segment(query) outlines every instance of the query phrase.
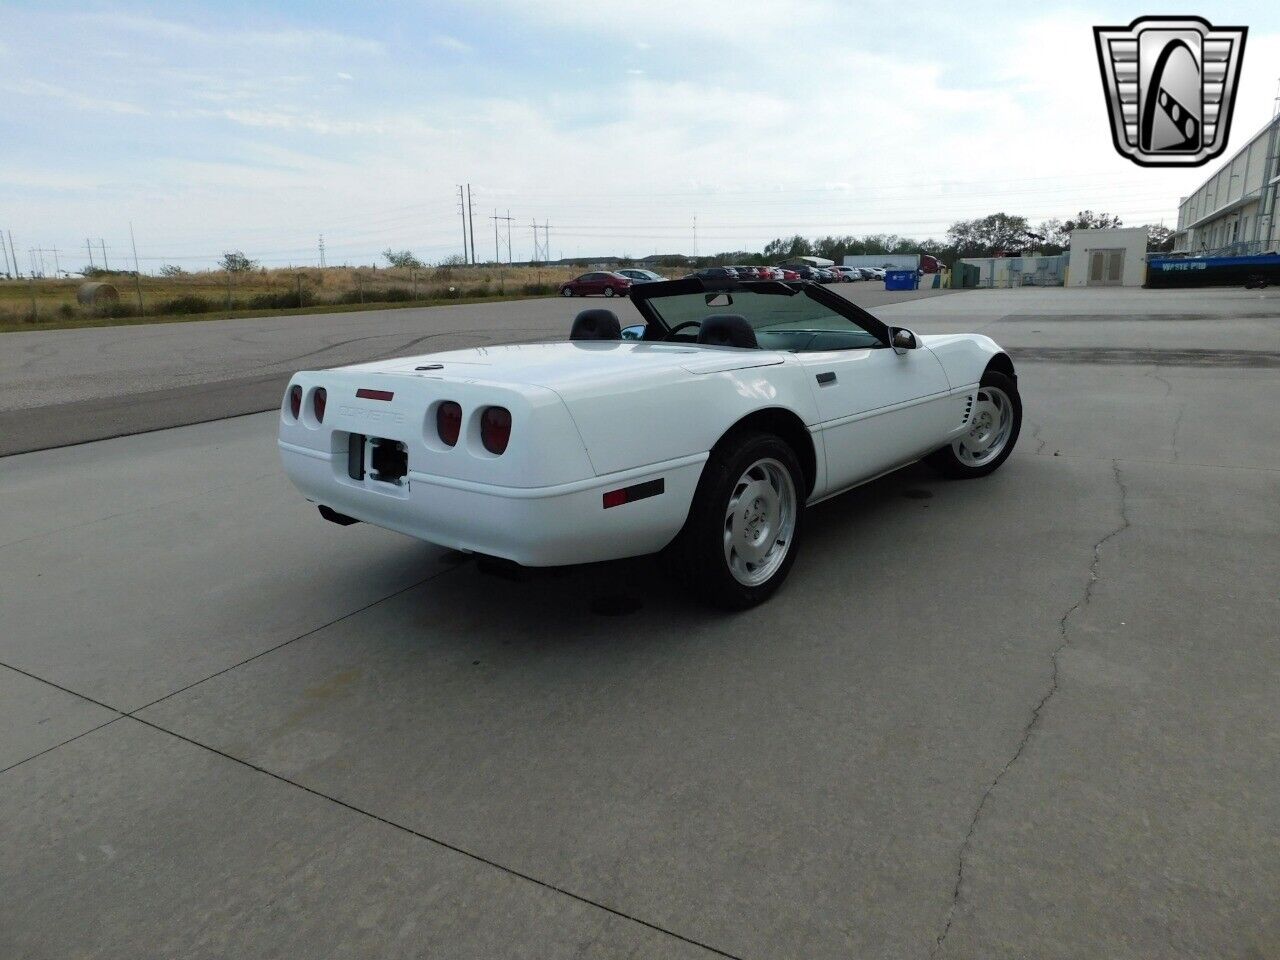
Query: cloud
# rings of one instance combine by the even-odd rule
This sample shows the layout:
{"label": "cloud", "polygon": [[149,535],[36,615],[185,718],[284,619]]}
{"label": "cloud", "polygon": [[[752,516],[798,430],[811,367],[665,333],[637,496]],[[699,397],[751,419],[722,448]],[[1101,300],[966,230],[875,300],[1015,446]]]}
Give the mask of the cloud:
{"label": "cloud", "polygon": [[345,72],[338,72],[336,75],[338,79],[341,79],[345,81],[351,81],[355,78],[349,73]]}
{"label": "cloud", "polygon": [[137,104],[125,101],[88,95],[53,84],[33,79],[25,79],[14,82],[0,82],[0,90],[24,96],[50,99],[63,102],[83,111],[106,112],[118,114],[144,115],[148,112]]}
{"label": "cloud", "polygon": [[444,34],[438,34],[433,37],[431,42],[437,46],[450,51],[461,53],[470,53],[474,48],[469,44],[453,36]]}

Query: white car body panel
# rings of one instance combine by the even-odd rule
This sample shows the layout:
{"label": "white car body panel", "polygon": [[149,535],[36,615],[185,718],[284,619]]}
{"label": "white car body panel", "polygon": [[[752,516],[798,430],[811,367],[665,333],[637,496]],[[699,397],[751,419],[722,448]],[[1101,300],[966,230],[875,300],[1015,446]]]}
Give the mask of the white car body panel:
{"label": "white car body panel", "polygon": [[[810,503],[917,459],[963,433],[967,407],[987,364],[1001,349],[985,336],[919,337],[920,348],[900,352],[885,348],[803,353],[639,341],[581,341],[474,348],[295,374],[291,381],[304,391],[301,417],[292,418],[287,389],[280,413],[279,446],[286,473],[307,498],[344,515],[438,544],[536,566],[591,562],[655,552],[675,538],[685,521],[705,462],[718,440],[745,416],[779,410],[809,433],[815,466]],[[399,482],[352,478],[347,469],[350,434],[400,441],[406,448],[408,471]],[[509,409],[512,419],[510,446],[498,457],[484,450],[479,433],[480,414],[491,404]],[[446,447],[435,429],[436,407],[449,399],[463,408],[463,429],[456,447]],[[604,493],[661,479],[662,493],[605,509]],[[318,386],[328,393],[324,423],[316,422],[311,397]],[[360,388],[390,391],[392,400],[357,399]],[[835,381],[819,386],[818,374],[835,373]]]}

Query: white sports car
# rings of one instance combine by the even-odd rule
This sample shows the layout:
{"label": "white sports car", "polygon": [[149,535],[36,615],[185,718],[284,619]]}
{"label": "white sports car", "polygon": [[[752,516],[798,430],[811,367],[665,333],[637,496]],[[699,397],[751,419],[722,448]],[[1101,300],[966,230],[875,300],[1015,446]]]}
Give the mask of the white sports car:
{"label": "white sports car", "polygon": [[950,476],[977,477],[992,472],[1009,456],[1020,430],[1021,406],[1012,361],[991,338],[971,334],[924,336],[886,325],[848,300],[814,283],[686,279],[637,285],[631,299],[646,323],[623,329],[611,310],[587,309],[575,319],[568,341],[460,350],[296,374],[284,394],[278,443],[288,476],[327,519],[344,524],[359,520],[496,561],[538,567],[601,561],[663,551],[688,585],[715,603],[739,609],[764,601],[785,579],[800,547],[806,507],[924,457]]}

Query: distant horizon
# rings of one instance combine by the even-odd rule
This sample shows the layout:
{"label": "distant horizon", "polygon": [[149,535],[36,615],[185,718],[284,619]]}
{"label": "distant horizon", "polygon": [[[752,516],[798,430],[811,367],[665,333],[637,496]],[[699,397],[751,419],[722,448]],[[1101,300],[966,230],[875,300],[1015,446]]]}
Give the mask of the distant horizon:
{"label": "distant horizon", "polygon": [[[535,223],[549,225],[550,259],[589,259],[605,244],[634,259],[674,250],[695,258],[733,249],[757,250],[774,237],[888,233],[941,242],[951,222],[1001,211],[1039,222],[1089,209],[1119,215],[1127,225],[1176,224],[1178,202],[1221,164],[1178,170],[1138,169],[1112,149],[1091,27],[1131,21],[1135,11],[1123,4],[1042,5],[1016,17],[996,4],[931,10],[927,23],[905,30],[891,17],[870,17],[828,0],[789,4],[784,18],[768,3],[712,0],[690,18],[685,4],[652,0],[643,19],[624,15],[630,7],[573,0],[553,5],[394,2],[367,9],[335,3],[185,4],[178,14],[156,4],[74,3],[10,3],[0,47],[0,230],[12,233],[20,271],[55,248],[62,269],[76,272],[93,260],[132,265],[131,224],[143,273],[167,263],[199,271],[234,249],[269,267],[318,265],[323,234],[326,263],[379,264],[383,248],[404,249],[431,263],[463,251],[458,187],[470,183],[477,259],[501,258],[525,262],[533,255]],[[1250,26],[1228,158],[1272,115],[1280,68],[1280,11],[1272,3],[1215,4],[1213,22]]]}

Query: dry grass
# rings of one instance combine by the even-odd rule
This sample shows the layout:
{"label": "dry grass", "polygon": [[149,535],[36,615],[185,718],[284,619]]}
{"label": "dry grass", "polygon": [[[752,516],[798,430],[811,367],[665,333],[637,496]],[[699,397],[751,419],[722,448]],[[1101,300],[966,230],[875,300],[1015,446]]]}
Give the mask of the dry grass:
{"label": "dry grass", "polygon": [[[505,267],[481,266],[410,269],[378,269],[341,267],[261,270],[229,275],[221,271],[198,272],[172,277],[141,277],[137,283],[129,274],[97,278],[117,288],[120,302],[112,309],[91,309],[78,305],[76,296],[82,280],[49,279],[0,281],[0,330],[42,329],[272,314],[358,309],[363,305],[456,302],[555,294],[559,284],[583,272],[577,267]],[[139,285],[143,309],[137,309]]]}

